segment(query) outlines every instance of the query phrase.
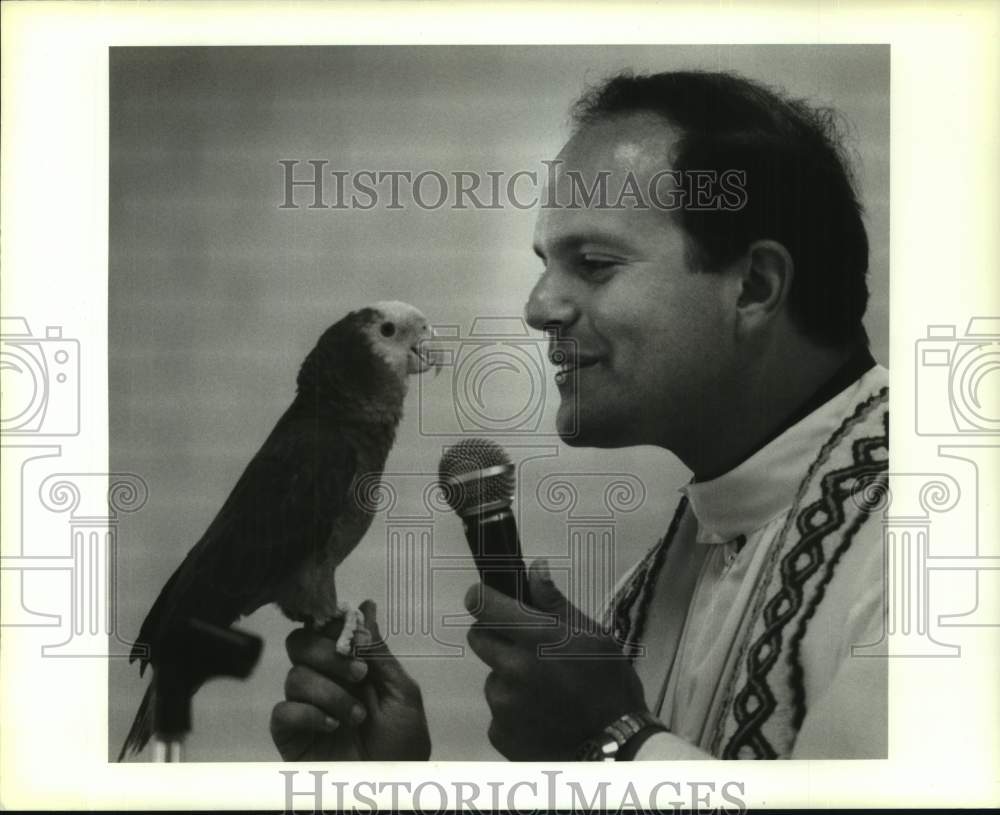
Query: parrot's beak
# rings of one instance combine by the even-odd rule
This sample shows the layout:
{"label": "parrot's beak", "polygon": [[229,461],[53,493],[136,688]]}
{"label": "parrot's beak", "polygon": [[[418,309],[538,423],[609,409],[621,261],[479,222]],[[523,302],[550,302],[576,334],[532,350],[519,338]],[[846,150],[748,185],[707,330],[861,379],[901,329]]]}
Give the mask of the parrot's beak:
{"label": "parrot's beak", "polygon": [[442,349],[427,349],[430,356],[430,363],[433,368],[435,379],[439,375],[443,366],[444,355]]}
{"label": "parrot's beak", "polygon": [[412,353],[409,360],[408,373],[413,374],[421,374],[433,368],[436,379],[443,365],[444,357],[443,349],[436,348],[429,343],[434,339],[433,332],[429,330],[425,336],[411,349]]}
{"label": "parrot's beak", "polygon": [[441,365],[437,352],[432,349],[427,348],[413,347],[408,362],[408,374],[421,374],[431,369],[435,370],[435,376],[439,373]]}

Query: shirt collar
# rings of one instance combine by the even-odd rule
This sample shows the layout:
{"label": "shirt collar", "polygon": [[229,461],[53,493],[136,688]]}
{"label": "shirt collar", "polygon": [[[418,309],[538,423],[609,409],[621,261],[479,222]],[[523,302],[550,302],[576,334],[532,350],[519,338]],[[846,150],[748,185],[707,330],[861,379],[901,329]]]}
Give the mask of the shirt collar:
{"label": "shirt collar", "polygon": [[[698,523],[697,543],[723,543],[756,530],[788,510],[809,465],[822,445],[836,430],[851,407],[870,392],[876,391],[886,383],[888,372],[880,366],[875,366],[788,428],[727,473],[706,482],[691,482],[680,491],[687,497]],[[825,385],[820,392],[830,393]]]}

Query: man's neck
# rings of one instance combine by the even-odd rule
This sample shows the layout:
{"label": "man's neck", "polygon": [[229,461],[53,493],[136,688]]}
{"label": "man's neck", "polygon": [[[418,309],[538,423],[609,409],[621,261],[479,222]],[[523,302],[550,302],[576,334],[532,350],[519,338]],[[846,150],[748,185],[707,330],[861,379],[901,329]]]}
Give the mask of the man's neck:
{"label": "man's neck", "polygon": [[746,393],[739,413],[728,422],[728,427],[721,429],[713,444],[698,451],[696,466],[692,466],[696,481],[708,481],[720,476],[737,466],[856,381],[875,364],[867,346],[861,345],[848,349],[813,349],[811,353],[799,353],[792,364],[773,366],[759,377],[756,389]]}

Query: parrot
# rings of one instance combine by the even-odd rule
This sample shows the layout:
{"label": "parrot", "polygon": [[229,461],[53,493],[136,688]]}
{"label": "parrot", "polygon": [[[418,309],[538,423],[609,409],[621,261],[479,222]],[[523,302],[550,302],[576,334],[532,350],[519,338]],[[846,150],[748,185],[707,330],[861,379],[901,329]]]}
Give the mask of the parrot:
{"label": "parrot", "polygon": [[[320,629],[333,620],[343,618],[344,623],[335,648],[345,656],[351,653],[353,634],[365,620],[359,611],[338,600],[334,572],[360,541],[373,520],[373,506],[364,497],[380,479],[400,421],[409,375],[441,370],[440,353],[426,344],[434,333],[423,314],[416,307],[397,301],[383,301],[355,310],[327,329],[306,357],[298,372],[295,397],[243,472],[219,512],[161,590],[144,621],[129,660],[140,659],[140,677],[151,662],[155,676],[158,648],[173,626],[191,616],[224,628],[268,603],[275,603],[287,618]],[[118,759],[141,751],[152,735],[155,685],[149,684]]]}

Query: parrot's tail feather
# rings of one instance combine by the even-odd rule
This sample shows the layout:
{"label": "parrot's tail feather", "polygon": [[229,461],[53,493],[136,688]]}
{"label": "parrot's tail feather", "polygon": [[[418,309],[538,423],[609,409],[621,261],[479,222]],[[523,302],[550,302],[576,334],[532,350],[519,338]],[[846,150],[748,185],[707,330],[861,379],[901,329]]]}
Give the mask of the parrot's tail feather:
{"label": "parrot's tail feather", "polygon": [[127,753],[134,755],[142,751],[153,734],[153,720],[155,703],[154,692],[154,687],[151,683],[145,693],[125,741],[119,754],[117,761],[122,763]]}

